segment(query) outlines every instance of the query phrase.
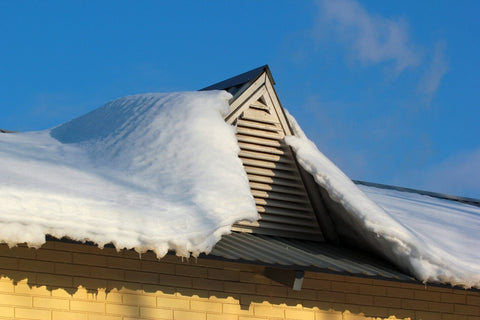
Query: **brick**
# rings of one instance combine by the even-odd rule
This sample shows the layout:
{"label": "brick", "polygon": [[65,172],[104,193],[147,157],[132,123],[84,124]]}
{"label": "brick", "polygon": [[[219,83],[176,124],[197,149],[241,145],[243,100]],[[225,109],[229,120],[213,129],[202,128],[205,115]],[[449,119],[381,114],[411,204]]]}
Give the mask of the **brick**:
{"label": "brick", "polygon": [[428,302],[428,311],[438,312],[447,313],[453,313],[454,311],[454,305],[452,304],[446,303],[432,302]]}
{"label": "brick", "polygon": [[90,254],[80,253],[73,253],[73,261],[75,264],[79,264],[97,266],[107,266],[107,258],[106,256]]}
{"label": "brick", "polygon": [[58,275],[48,274],[38,273],[37,276],[37,280],[38,284],[43,285],[57,287],[66,287],[71,288],[73,285],[73,278],[70,276]]}
{"label": "brick", "polygon": [[0,281],[0,292],[5,293],[13,293],[15,288],[12,282],[10,281]]}
{"label": "brick", "polygon": [[303,284],[303,288],[309,289],[320,290],[325,290],[330,291],[331,287],[331,281],[326,280],[310,279],[305,279]]}
{"label": "brick", "polygon": [[50,296],[51,294],[49,290],[47,290],[45,286],[37,287],[39,286],[31,286],[26,283],[22,282],[23,283],[17,283],[14,287],[14,292],[17,294],[24,294],[40,296]]}
{"label": "brick", "polygon": [[50,320],[51,318],[51,311],[49,310],[28,309],[20,308],[15,308],[15,318],[33,319],[38,320]]}
{"label": "brick", "polygon": [[40,260],[50,261],[53,262],[70,263],[73,261],[71,252],[60,251],[56,250],[43,250],[43,249],[37,251],[37,259]]}
{"label": "brick", "polygon": [[243,307],[239,304],[223,304],[223,313],[229,314],[244,315],[253,315],[253,307],[245,308],[241,308]]}
{"label": "brick", "polygon": [[180,275],[192,277],[198,277],[203,278],[207,277],[207,268],[195,266],[183,265],[176,265],[175,268],[175,274]]}
{"label": "brick", "polygon": [[391,316],[396,317],[393,319],[403,319],[407,318],[414,319],[415,317],[415,311],[406,309],[401,309],[389,308],[388,310],[389,316]]}
{"label": "brick", "polygon": [[139,316],[139,307],[137,306],[130,306],[126,305],[116,304],[107,303],[106,306],[106,313],[109,314],[116,314],[124,316]]}
{"label": "brick", "polygon": [[141,269],[142,271],[146,271],[164,274],[175,274],[175,264],[163,263],[156,261],[146,261],[142,260],[141,263]]}
{"label": "brick", "polygon": [[110,268],[96,267],[90,267],[91,276],[98,278],[116,280],[124,280],[125,278],[125,274],[123,270],[119,269]]}
{"label": "brick", "polygon": [[338,282],[334,281],[332,282],[331,283],[331,290],[334,291],[351,293],[355,293],[359,292],[359,284],[355,283],[343,282]]}
{"label": "brick", "polygon": [[32,306],[32,298],[28,296],[24,296],[12,294],[0,294],[0,305],[17,306]]}
{"label": "brick", "polygon": [[271,285],[272,281],[263,275],[258,273],[248,272],[244,271],[240,271],[239,278],[240,282],[245,282],[257,284]]}
{"label": "brick", "polygon": [[233,282],[229,282],[225,281],[224,284],[224,288],[226,292],[241,293],[251,293],[255,292],[255,285],[253,284],[247,283]]}
{"label": "brick", "polygon": [[289,288],[288,287],[287,293],[287,297],[291,298],[295,298],[305,300],[315,300],[317,296],[317,290],[305,289],[300,290],[302,291],[294,291],[293,289]]}
{"label": "brick", "polygon": [[63,275],[81,276],[85,276],[86,277],[90,276],[90,269],[91,267],[83,265],[72,264],[68,263],[55,263],[55,273]]}
{"label": "brick", "polygon": [[39,283],[37,279],[37,273],[33,272],[21,271],[15,270],[11,270],[3,272],[1,268],[0,269],[0,274],[8,274],[8,278],[12,279],[18,283],[22,282],[26,282],[30,285]]}
{"label": "brick", "polygon": [[466,304],[466,295],[462,294],[448,293],[442,293],[441,296],[441,302],[449,303]]}
{"label": "brick", "polygon": [[2,269],[14,269],[14,270],[18,269],[18,261],[16,258],[10,257],[0,257],[0,265]]}
{"label": "brick", "polygon": [[155,273],[144,272],[130,271],[126,270],[128,271],[125,271],[125,279],[128,281],[144,283],[159,283],[159,275]]}
{"label": "brick", "polygon": [[459,314],[468,315],[479,315],[480,313],[480,306],[464,305],[459,304],[455,304],[454,307],[455,313]]}
{"label": "brick", "polygon": [[94,312],[99,313],[104,313],[105,309],[105,304],[100,302],[81,301],[71,300],[70,302],[70,306],[71,310],[78,311]]}
{"label": "brick", "polygon": [[206,314],[202,312],[196,312],[186,311],[174,310],[174,319],[177,320],[206,320]]}
{"label": "brick", "polygon": [[119,293],[115,292],[110,292],[106,293],[105,291],[100,291],[97,293],[87,293],[87,299],[91,300],[95,300],[100,302],[103,301],[111,302],[122,303],[123,299],[122,297],[123,295]]}
{"label": "brick", "polygon": [[88,317],[86,313],[77,313],[71,312],[57,311],[53,311],[52,314],[52,320],[66,320],[64,319],[73,320],[87,320],[87,316]]}
{"label": "brick", "polygon": [[361,306],[360,311],[366,315],[367,316],[376,317],[387,318],[391,315],[388,308],[375,306]]}
{"label": "brick", "polygon": [[390,297],[395,297],[402,298],[413,299],[414,297],[414,291],[409,289],[403,288],[386,287],[386,295]]}
{"label": "brick", "polygon": [[362,305],[373,305],[373,296],[369,296],[361,294],[351,294],[351,293],[346,295],[346,302],[348,303]]}
{"label": "brick", "polygon": [[168,308],[179,309],[183,309],[188,310],[190,306],[189,300],[185,299],[177,298],[171,298],[157,297],[157,307]]}
{"label": "brick", "polygon": [[190,298],[208,298],[209,296],[209,291],[205,290],[196,289],[184,288],[178,288],[177,287],[178,291],[177,293],[179,297]]}
{"label": "brick", "polygon": [[223,286],[223,282],[218,280],[205,279],[201,278],[193,278],[192,281],[192,287],[195,288],[209,290],[222,291],[224,290]]}
{"label": "brick", "polygon": [[178,287],[191,288],[192,286],[192,282],[191,278],[181,276],[171,275],[161,274],[160,277],[160,284],[163,285]]}
{"label": "brick", "polygon": [[211,279],[221,280],[234,281],[239,281],[240,277],[240,272],[236,270],[232,270],[212,269],[208,269],[207,274],[208,272],[208,278]]}
{"label": "brick", "polygon": [[358,287],[358,292],[361,294],[371,295],[380,296],[385,296],[386,294],[386,287],[380,286],[363,284],[359,284]]}
{"label": "brick", "polygon": [[388,297],[380,296],[375,296],[374,299],[374,305],[379,306],[386,307],[401,308],[402,304],[401,299],[397,298]]}
{"label": "brick", "polygon": [[254,311],[254,315],[257,316],[276,317],[280,318],[284,318],[284,309],[279,307],[274,307],[266,305],[256,305],[253,307]]}
{"label": "brick", "polygon": [[441,313],[437,313],[424,311],[416,311],[415,313],[416,319],[427,320],[436,320],[441,319]]}
{"label": "brick", "polygon": [[13,318],[14,316],[14,309],[13,307],[5,306],[0,306],[0,317],[4,317]]}
{"label": "brick", "polygon": [[334,292],[322,291],[318,291],[316,295],[318,300],[323,301],[329,302],[333,302],[342,303],[346,301],[346,294],[341,292]]}
{"label": "brick", "polygon": [[315,316],[314,312],[309,310],[293,309],[289,308],[285,309],[285,317],[289,319],[309,320],[315,320]]}
{"label": "brick", "polygon": [[468,318],[470,317],[465,315],[451,314],[447,314],[443,313],[441,319],[444,320],[471,320]]}
{"label": "brick", "polygon": [[41,297],[33,297],[33,306],[35,307],[53,309],[68,310],[69,308],[69,301],[64,299],[49,298]]}
{"label": "brick", "polygon": [[238,315],[228,314],[211,314],[207,313],[207,320],[238,320]]}
{"label": "brick", "polygon": [[140,307],[140,316],[143,318],[164,319],[173,319],[173,310],[169,309],[155,308],[144,307]]}
{"label": "brick", "polygon": [[314,312],[315,316],[315,320],[342,320],[343,317],[341,313],[339,312],[320,311],[316,311]]}
{"label": "brick", "polygon": [[427,302],[423,301],[406,299],[403,299],[402,302],[402,308],[414,310],[425,310],[429,307],[428,306]]}
{"label": "brick", "polygon": [[26,271],[40,272],[49,273],[54,273],[54,263],[52,262],[41,261],[35,260],[19,259],[19,264],[18,266],[19,270]]}
{"label": "brick", "polygon": [[217,302],[203,301],[191,300],[190,303],[190,309],[194,311],[202,311],[216,313],[221,313],[222,311],[222,304]]}
{"label": "brick", "polygon": [[141,269],[141,260],[137,259],[132,259],[116,257],[107,257],[107,265],[110,267],[122,269],[139,270]]}
{"label": "brick", "polygon": [[94,315],[88,315],[89,319],[90,320],[122,320],[123,317],[122,316],[106,315],[100,315],[96,314]]}
{"label": "brick", "polygon": [[97,290],[100,288],[106,288],[107,286],[107,281],[103,279],[88,278],[80,277],[74,277],[73,280],[73,285],[76,289],[80,286],[87,289],[92,290]]}
{"label": "brick", "polygon": [[19,246],[8,248],[8,246],[3,250],[2,251],[2,256],[13,257],[26,259],[30,259],[34,260],[36,255],[37,250],[32,248],[28,248],[28,247],[23,245],[19,245]]}
{"label": "brick", "polygon": [[426,289],[426,290],[419,291],[421,290],[415,290],[414,293],[414,299],[420,300],[431,301],[440,301],[441,295],[439,292],[437,292]]}
{"label": "brick", "polygon": [[467,304],[469,305],[480,306],[480,295],[476,296],[471,295],[467,295],[466,300],[467,298]]}
{"label": "brick", "polygon": [[243,316],[239,316],[239,320],[265,320],[268,318],[264,317],[255,317]]}
{"label": "brick", "polygon": [[274,296],[281,297],[286,297],[287,295],[287,288],[283,286],[279,286],[263,285],[256,285],[255,288],[255,292],[260,295]]}
{"label": "brick", "polygon": [[155,296],[141,295],[125,294],[124,293],[122,303],[128,305],[147,306],[151,306],[155,307],[157,302]]}

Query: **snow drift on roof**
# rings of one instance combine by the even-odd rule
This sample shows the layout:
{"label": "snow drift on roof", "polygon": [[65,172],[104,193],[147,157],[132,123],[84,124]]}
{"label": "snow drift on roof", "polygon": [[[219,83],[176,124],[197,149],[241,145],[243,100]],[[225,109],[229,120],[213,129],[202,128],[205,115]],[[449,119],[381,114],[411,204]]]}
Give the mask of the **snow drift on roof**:
{"label": "snow drift on roof", "polygon": [[398,266],[411,273],[419,280],[445,283],[480,288],[480,232],[480,208],[455,202],[402,192],[361,186],[361,190],[337,167],[317,149],[314,143],[307,138],[293,117],[287,114],[295,136],[285,137],[286,142],[294,149],[298,161],[303,168],[312,174],[317,183],[326,190],[331,198],[345,208],[346,217],[340,219],[349,224],[350,230],[356,230],[368,245],[389,259]]}
{"label": "snow drift on roof", "polygon": [[257,220],[257,213],[246,174],[238,157],[239,150],[233,127],[225,123],[223,117],[229,109],[227,101],[232,95],[222,91],[135,95],[115,100],[81,117],[46,131],[0,135],[0,229],[0,240],[12,245],[25,242],[32,246],[44,244],[46,234],[83,241],[90,240],[101,246],[111,242],[118,248],[135,248],[139,253],[152,248],[160,258],[170,249],[175,250],[178,255],[187,256],[209,251],[222,235],[228,233],[233,223],[241,219]]}

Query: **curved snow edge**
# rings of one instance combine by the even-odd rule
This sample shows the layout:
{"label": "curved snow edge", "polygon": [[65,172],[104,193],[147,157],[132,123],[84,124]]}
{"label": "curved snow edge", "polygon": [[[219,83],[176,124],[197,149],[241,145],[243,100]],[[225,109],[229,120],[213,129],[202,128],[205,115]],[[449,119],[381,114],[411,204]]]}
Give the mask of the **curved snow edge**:
{"label": "curved snow edge", "polygon": [[[332,200],[342,205],[346,210],[348,217],[341,217],[350,224],[350,228],[355,228],[371,248],[385,257],[402,269],[412,274],[418,279],[424,282],[430,281],[434,282],[449,283],[454,286],[458,285],[468,288],[474,287],[480,288],[480,276],[465,266],[451,254],[437,247],[432,248],[430,244],[423,242],[363,193],[341,170],[319,151],[315,144],[307,138],[294,117],[285,110],[286,114],[294,135],[285,137],[285,141],[294,150],[297,160],[302,167],[313,176],[316,182],[327,191]],[[431,255],[432,250],[437,255]]]}
{"label": "curved snow edge", "polygon": [[0,186],[0,240],[12,246],[22,243],[39,248],[45,241],[45,234],[58,238],[66,237],[78,241],[91,241],[102,247],[110,242],[118,249],[134,249],[139,252],[153,250],[159,258],[171,250],[184,257],[197,256],[201,253],[208,253],[224,234],[230,233],[232,224],[241,220],[257,220],[258,216],[246,173],[238,156],[239,148],[235,135],[235,128],[224,121],[224,117],[229,111],[230,94],[224,91],[205,91],[162,94],[143,94],[116,99],[93,111],[49,130],[0,136],[0,175],[2,179]]}

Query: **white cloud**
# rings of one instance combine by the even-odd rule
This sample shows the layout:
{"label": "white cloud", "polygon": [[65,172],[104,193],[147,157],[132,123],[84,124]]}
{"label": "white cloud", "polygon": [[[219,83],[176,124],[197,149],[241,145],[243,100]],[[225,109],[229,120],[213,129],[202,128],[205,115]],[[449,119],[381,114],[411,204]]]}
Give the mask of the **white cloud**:
{"label": "white cloud", "polygon": [[320,0],[320,18],[321,28],[329,31],[333,31],[340,41],[349,47],[351,54],[357,59],[364,63],[373,63],[392,62],[397,73],[402,72],[405,68],[417,65],[421,61],[420,53],[415,46],[410,40],[408,25],[403,19],[391,19],[369,13],[360,4],[353,0]]}
{"label": "white cloud", "polygon": [[441,80],[448,70],[448,63],[445,55],[446,47],[446,42],[438,42],[435,47],[433,57],[431,62],[428,68],[419,82],[418,87],[419,92],[425,95],[428,104],[437,90],[440,84]]}

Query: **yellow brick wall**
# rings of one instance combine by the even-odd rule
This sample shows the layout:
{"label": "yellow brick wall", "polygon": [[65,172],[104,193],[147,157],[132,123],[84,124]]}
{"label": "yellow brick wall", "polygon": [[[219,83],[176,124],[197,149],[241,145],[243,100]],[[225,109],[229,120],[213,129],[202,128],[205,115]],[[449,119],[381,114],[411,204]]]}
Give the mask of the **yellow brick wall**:
{"label": "yellow brick wall", "polygon": [[49,242],[40,249],[32,249],[22,246],[10,249],[5,245],[0,245],[0,319],[83,320],[129,320],[140,319],[211,320],[298,319],[313,320],[401,319],[480,320],[480,293],[476,291],[461,290],[327,274],[307,272],[301,292],[294,291],[276,283],[261,275],[262,267],[218,261],[199,259],[184,260],[170,255],[159,261],[150,253],[141,256],[131,251],[118,252],[109,248],[101,249],[91,246],[58,242]]}

